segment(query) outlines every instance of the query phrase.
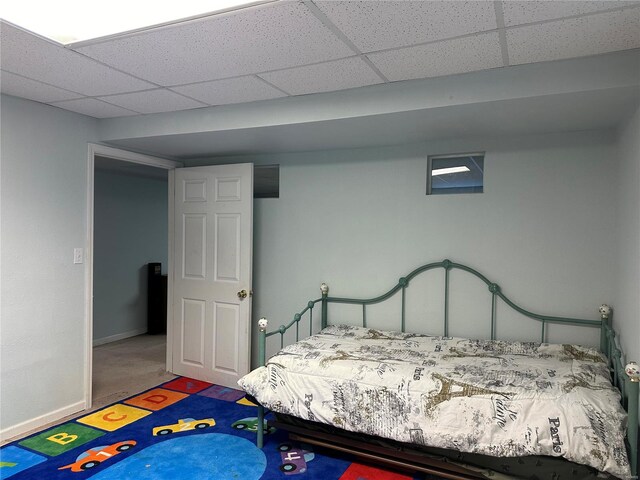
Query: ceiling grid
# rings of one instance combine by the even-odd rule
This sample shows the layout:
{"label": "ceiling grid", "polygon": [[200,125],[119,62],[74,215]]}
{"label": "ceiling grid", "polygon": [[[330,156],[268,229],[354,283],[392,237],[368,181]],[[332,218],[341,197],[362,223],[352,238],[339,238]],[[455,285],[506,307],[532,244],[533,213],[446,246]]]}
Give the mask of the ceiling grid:
{"label": "ceiling grid", "polygon": [[4,21],[0,22],[1,93],[30,99],[98,118],[151,114],[344,90],[386,83],[466,73],[524,64],[588,56],[640,48],[640,1],[521,1],[517,0],[475,1],[432,1],[280,0],[218,14],[204,15],[141,30],[68,45],[59,44]]}
{"label": "ceiling grid", "polygon": [[500,45],[502,56],[503,66],[509,66],[510,64],[506,35],[505,30],[504,14],[503,5],[501,1],[495,0],[494,5],[496,20],[499,36]]}

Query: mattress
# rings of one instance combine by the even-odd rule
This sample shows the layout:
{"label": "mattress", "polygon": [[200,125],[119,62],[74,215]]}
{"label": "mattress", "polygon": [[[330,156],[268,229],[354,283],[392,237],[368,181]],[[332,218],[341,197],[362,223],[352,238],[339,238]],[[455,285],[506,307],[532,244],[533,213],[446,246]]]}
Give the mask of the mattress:
{"label": "mattress", "polygon": [[611,385],[605,357],[596,350],[575,345],[478,340],[383,331],[352,326],[328,326],[318,334],[284,348],[266,363],[241,379],[239,385],[266,407],[277,412],[335,426],[346,430],[414,444],[498,457],[541,455],[560,457],[624,479],[630,478],[630,470],[624,441],[626,414],[620,405],[620,393]]}

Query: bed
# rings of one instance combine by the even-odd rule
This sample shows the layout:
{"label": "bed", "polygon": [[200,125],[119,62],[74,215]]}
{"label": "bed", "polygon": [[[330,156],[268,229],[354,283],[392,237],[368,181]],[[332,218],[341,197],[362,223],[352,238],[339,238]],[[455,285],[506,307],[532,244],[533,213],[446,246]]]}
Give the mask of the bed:
{"label": "bed", "polygon": [[[485,478],[486,471],[507,473],[518,478],[589,478],[634,478],[637,474],[639,368],[633,361],[623,367],[623,356],[611,325],[611,308],[601,305],[599,319],[581,319],[537,314],[521,308],[504,295],[501,288],[475,269],[447,260],[423,265],[400,279],[392,289],[378,297],[367,299],[329,297],[327,285],[321,285],[321,297],[312,301],[287,324],[267,333],[268,323],[264,318],[259,321],[259,367],[240,380],[239,385],[258,402],[258,425],[263,423],[265,408],[276,414],[275,426],[288,430],[292,439],[355,454],[370,460],[456,479]],[[449,336],[450,298],[450,274],[455,269],[476,277],[488,287],[491,308],[488,339],[472,339]],[[407,291],[413,280],[422,273],[440,269],[444,272],[443,328],[439,335],[406,332]],[[526,317],[540,323],[540,342],[503,341],[496,338],[498,302]],[[600,329],[600,349],[570,344],[546,344],[548,329],[552,323]],[[379,329],[368,327],[367,308],[400,297],[400,310],[394,329]],[[361,312],[358,324],[329,324],[329,304],[357,305]],[[279,336],[281,350],[266,362],[266,339]],[[314,334],[313,308],[321,304],[320,331]],[[284,346],[285,332],[295,331],[295,343]],[[300,325],[303,320],[309,324],[309,335],[302,339]],[[258,446],[263,447],[263,431],[258,428]]]}

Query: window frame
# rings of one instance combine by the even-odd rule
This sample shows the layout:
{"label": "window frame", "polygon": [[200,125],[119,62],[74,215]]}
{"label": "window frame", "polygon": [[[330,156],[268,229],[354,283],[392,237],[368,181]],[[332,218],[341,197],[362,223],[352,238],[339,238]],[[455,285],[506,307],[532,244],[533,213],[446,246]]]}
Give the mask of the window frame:
{"label": "window frame", "polygon": [[433,193],[432,183],[433,177],[432,173],[433,167],[433,160],[453,158],[476,157],[482,157],[483,161],[483,166],[480,171],[482,174],[482,192],[474,192],[470,191],[466,192],[443,192],[439,194],[449,195],[464,194],[473,194],[484,193],[484,174],[485,166],[484,161],[486,157],[486,152],[482,151],[476,151],[474,152],[464,152],[452,154],[444,154],[428,155],[427,158],[426,187],[426,195],[429,196],[440,195]]}

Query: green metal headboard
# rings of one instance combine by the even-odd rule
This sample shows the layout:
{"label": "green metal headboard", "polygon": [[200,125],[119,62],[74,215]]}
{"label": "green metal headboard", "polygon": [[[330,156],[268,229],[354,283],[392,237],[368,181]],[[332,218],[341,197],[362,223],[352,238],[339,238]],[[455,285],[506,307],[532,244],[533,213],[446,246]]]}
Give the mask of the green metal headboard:
{"label": "green metal headboard", "polygon": [[[325,328],[328,324],[329,303],[358,305],[362,306],[362,326],[367,327],[367,306],[384,302],[401,291],[401,300],[400,331],[405,332],[406,304],[406,291],[411,280],[423,272],[440,268],[444,269],[444,336],[449,336],[449,306],[450,272],[455,269],[462,270],[474,275],[486,284],[491,295],[491,313],[490,336],[492,340],[496,340],[496,330],[497,302],[499,298],[515,311],[541,323],[541,343],[546,341],[548,324],[574,325],[600,329],[600,350],[607,356],[613,384],[621,391],[621,403],[628,413],[628,437],[632,475],[638,475],[638,401],[640,381],[637,365],[632,362],[623,368],[623,353],[616,338],[616,334],[611,325],[612,315],[611,308],[606,305],[600,307],[600,319],[596,320],[543,315],[531,312],[520,307],[503,294],[501,288],[473,268],[446,259],[440,262],[430,263],[417,268],[407,275],[400,278],[397,284],[387,292],[379,296],[367,299],[329,297],[327,284],[322,283],[321,288],[321,298],[309,301],[304,309],[294,315],[293,319],[286,325],[282,325],[277,329],[267,333],[267,320],[263,318],[259,320],[259,365],[264,366],[266,362],[266,341],[269,336],[280,335],[280,347],[284,347],[284,334],[295,325],[295,341],[300,340],[300,322],[308,312],[309,335],[313,335],[313,314],[316,304],[321,303],[321,327]],[[264,410],[260,405],[258,415],[258,425],[262,424],[264,417]],[[262,448],[263,443],[262,429],[258,428],[258,447]]]}

